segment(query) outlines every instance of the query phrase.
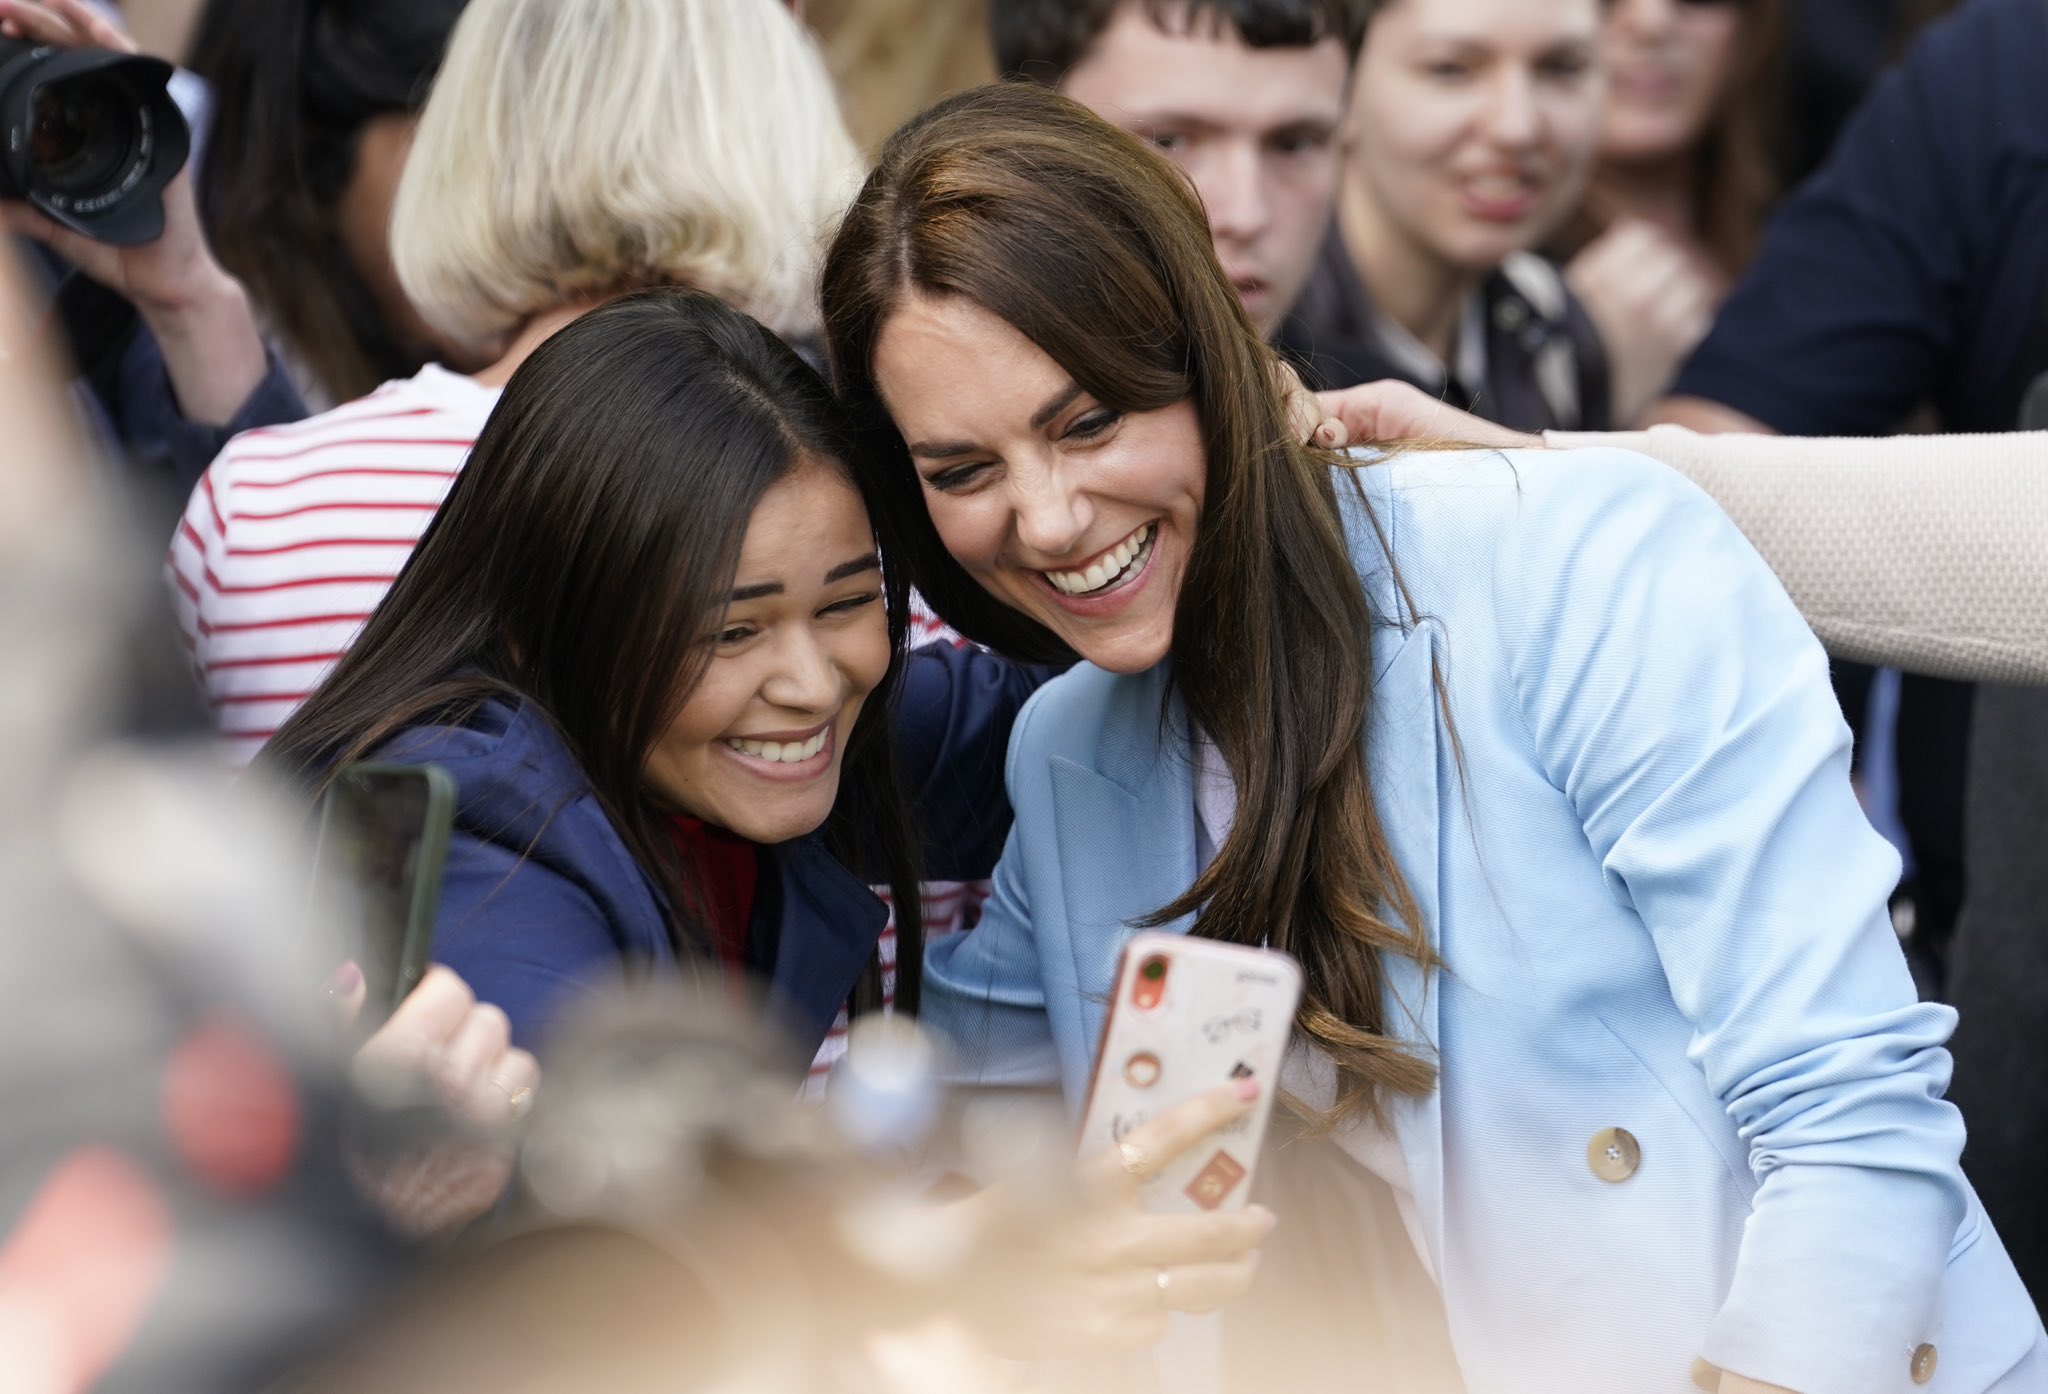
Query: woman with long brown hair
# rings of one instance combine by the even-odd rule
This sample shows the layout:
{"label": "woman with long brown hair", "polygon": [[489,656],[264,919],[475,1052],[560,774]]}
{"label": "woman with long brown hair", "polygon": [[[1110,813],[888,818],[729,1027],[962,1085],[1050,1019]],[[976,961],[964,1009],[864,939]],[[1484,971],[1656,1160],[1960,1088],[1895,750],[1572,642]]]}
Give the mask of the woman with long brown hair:
{"label": "woman with long brown hair", "polygon": [[[822,304],[840,393],[866,423],[871,488],[905,525],[895,564],[961,632],[1019,657],[1083,659],[1019,717],[1007,771],[1016,820],[983,924],[928,955],[925,1018],[949,1034],[969,1073],[1085,1092],[1120,946],[1142,924],[1291,951],[1308,982],[1285,1087],[1346,1152],[1392,1187],[1415,1250],[1440,1290],[1468,1390],[1707,1387],[1827,1394],[1919,1384],[2018,1391],[2048,1368],[2048,1339],[1960,1171],[1961,1119],[1941,1099],[1953,1013],[1917,1000],[1885,911],[1897,860],[1859,813],[1823,653],[1767,569],[1705,497],[1659,466],[1624,452],[1422,452],[1346,460],[1294,444],[1264,349],[1212,257],[1199,202],[1166,164],[1080,107],[1040,88],[1012,85],[942,102],[892,139],[828,254]],[[1166,1265],[1156,1286],[1173,1305],[1180,1270]]]}
{"label": "woman with long brown hair", "polygon": [[1614,363],[1617,422],[1628,423],[1666,386],[1712,322],[1714,311],[1752,259],[1780,185],[1775,166],[1784,20],[1783,0],[1610,0],[1601,46],[1608,84],[1598,157],[1587,191],[1559,246],[1571,259],[1566,275],[1607,339]]}

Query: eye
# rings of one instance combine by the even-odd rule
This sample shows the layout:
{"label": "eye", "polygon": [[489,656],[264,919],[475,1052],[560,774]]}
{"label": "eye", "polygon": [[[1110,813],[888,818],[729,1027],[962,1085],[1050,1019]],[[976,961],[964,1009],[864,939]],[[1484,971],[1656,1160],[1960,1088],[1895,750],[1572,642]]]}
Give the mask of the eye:
{"label": "eye", "polygon": [[1590,57],[1579,54],[1563,54],[1553,56],[1543,61],[1539,66],[1539,72],[1543,77],[1564,82],[1574,82],[1586,75],[1591,65]]}
{"label": "eye", "polygon": [[1460,83],[1469,79],[1473,72],[1471,65],[1457,60],[1442,60],[1425,64],[1423,70],[1424,74],[1434,81],[1446,84]]}
{"label": "eye", "polygon": [[1318,153],[1327,148],[1330,139],[1327,134],[1315,131],[1290,131],[1280,133],[1273,137],[1269,143],[1272,150],[1283,155],[1302,155]]}
{"label": "eye", "polygon": [[989,467],[984,461],[948,467],[926,477],[925,482],[929,487],[943,493],[959,493],[970,487],[985,474]]}
{"label": "eye", "polygon": [[730,647],[744,642],[757,632],[750,626],[736,625],[720,630],[716,637],[716,643],[721,647]]}
{"label": "eye", "polygon": [[1067,440],[1086,441],[1101,437],[1114,427],[1122,418],[1122,413],[1109,409],[1102,409],[1085,415],[1075,421],[1064,435]]}
{"label": "eye", "polygon": [[820,612],[823,616],[850,614],[878,603],[881,597],[879,592],[868,592],[833,603]]}
{"label": "eye", "polygon": [[1164,153],[1171,155],[1184,152],[1187,144],[1186,137],[1181,133],[1174,131],[1152,131],[1149,136],[1150,142],[1158,149]]}

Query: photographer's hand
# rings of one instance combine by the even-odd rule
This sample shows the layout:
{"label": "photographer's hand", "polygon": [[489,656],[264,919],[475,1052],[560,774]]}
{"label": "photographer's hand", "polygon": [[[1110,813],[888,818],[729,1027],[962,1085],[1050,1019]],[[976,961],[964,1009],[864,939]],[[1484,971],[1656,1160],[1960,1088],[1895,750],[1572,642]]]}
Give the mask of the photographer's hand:
{"label": "photographer's hand", "polygon": [[[215,259],[203,235],[189,169],[185,170],[164,190],[165,232],[156,241],[139,247],[116,247],[96,242],[58,225],[24,202],[0,202],[0,228],[44,243],[86,275],[124,296],[133,304],[160,346],[181,410],[193,423],[228,424],[264,379],[269,363],[245,290]],[[122,52],[137,51],[130,38],[80,0],[0,0],[0,34],[66,48],[92,47]]]}

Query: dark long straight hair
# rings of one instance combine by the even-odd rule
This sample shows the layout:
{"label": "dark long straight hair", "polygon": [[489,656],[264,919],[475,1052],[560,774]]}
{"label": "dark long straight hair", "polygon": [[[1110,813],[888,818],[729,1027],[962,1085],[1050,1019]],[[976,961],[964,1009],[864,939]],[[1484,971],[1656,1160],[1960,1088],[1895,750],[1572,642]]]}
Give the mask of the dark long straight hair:
{"label": "dark long straight hair", "polygon": [[837,386],[872,440],[859,459],[887,509],[909,520],[901,559],[932,606],[960,631],[1014,657],[1045,662],[1069,656],[1052,633],[983,590],[948,554],[927,514],[918,477],[880,397],[873,370],[876,345],[891,315],[911,293],[964,296],[1018,328],[1106,407],[1140,413],[1192,398],[1199,411],[1207,468],[1205,503],[1175,616],[1171,679],[1189,715],[1216,745],[1237,782],[1239,816],[1213,863],[1188,892],[1150,917],[1153,924],[1199,911],[1198,932],[1221,940],[1286,948],[1303,963],[1307,983],[1299,1026],[1338,1063],[1338,1116],[1377,1110],[1382,1091],[1426,1092],[1435,1067],[1385,1031],[1383,952],[1435,963],[1426,929],[1378,820],[1364,759],[1373,617],[1347,545],[1330,456],[1296,444],[1289,429],[1270,349],[1260,340],[1215,259],[1205,214],[1191,188],[1168,163],[1078,104],[1032,83],[979,88],[936,105],[891,139],[829,250],[821,299]]}
{"label": "dark long straight hair", "polygon": [[[544,343],[514,374],[446,502],[356,643],[265,748],[262,760],[317,797],[333,773],[413,725],[459,721],[489,696],[532,703],[555,724],[635,859],[667,897],[679,952],[701,951],[707,941],[697,870],[684,864],[642,775],[646,759],[704,673],[750,520],[763,494],[809,460],[848,472],[875,520],[883,516],[837,405],[820,377],[763,326],[705,293],[660,289],[622,298],[583,316]],[[916,1010],[922,932],[912,838],[895,767],[887,697],[903,666],[908,582],[892,567],[883,578],[892,657],[883,684],[864,705],[847,740],[839,796],[824,830],[829,848],[860,875],[888,883],[897,902],[899,1007]],[[861,1010],[880,1005],[879,967],[872,968],[856,997]]]}
{"label": "dark long straight hair", "polygon": [[227,268],[248,285],[291,349],[338,401],[359,397],[387,379],[409,375],[424,363],[427,346],[407,343],[383,320],[339,233],[336,211],[355,171],[362,131],[376,117],[420,112],[466,0],[210,0],[196,31],[189,65],[207,80],[215,96],[212,133],[201,170],[200,204],[210,239]]}

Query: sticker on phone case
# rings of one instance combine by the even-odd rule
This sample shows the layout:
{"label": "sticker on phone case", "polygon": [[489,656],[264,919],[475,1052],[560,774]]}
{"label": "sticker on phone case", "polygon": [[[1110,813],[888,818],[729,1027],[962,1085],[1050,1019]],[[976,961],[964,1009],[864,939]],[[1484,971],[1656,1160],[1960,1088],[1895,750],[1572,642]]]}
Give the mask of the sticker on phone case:
{"label": "sticker on phone case", "polygon": [[1246,1007],[1232,1013],[1212,1019],[1204,1024],[1201,1029],[1208,1042],[1213,1045],[1219,1044],[1238,1034],[1254,1035],[1262,1028],[1263,1014],[1258,1007]]}
{"label": "sticker on phone case", "polygon": [[1219,1149],[1186,1187],[1185,1194],[1199,1206],[1206,1210],[1213,1210],[1219,1207],[1247,1174],[1246,1169],[1227,1152]]}

